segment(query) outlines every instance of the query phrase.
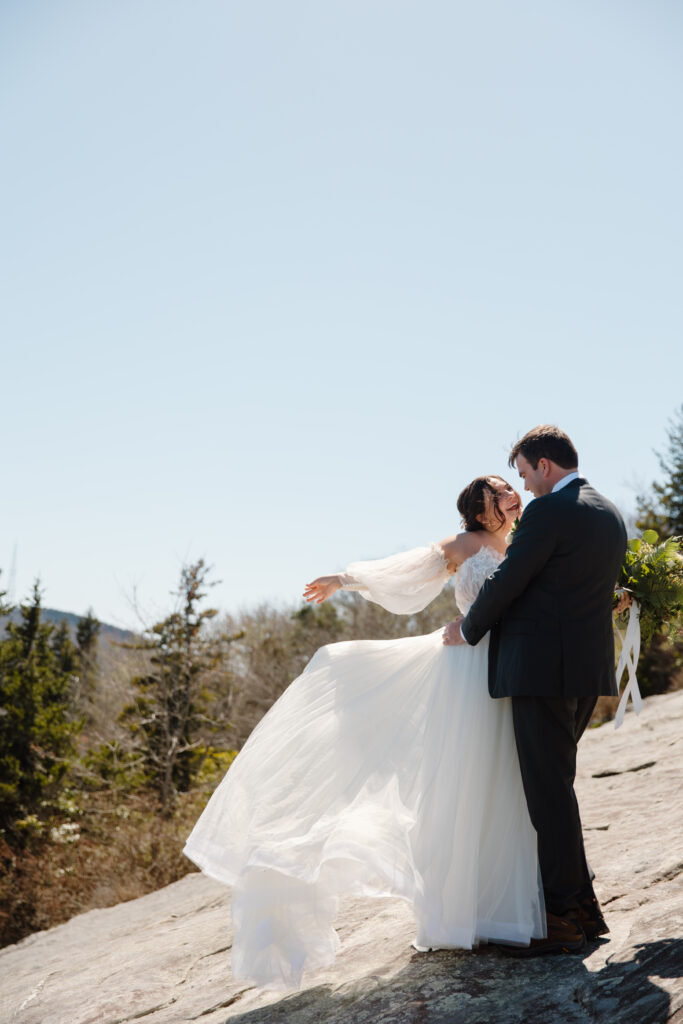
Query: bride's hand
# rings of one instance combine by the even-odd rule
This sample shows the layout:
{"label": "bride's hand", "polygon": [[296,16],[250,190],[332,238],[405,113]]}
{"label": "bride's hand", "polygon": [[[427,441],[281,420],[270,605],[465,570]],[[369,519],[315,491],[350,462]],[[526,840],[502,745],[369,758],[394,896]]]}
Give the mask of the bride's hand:
{"label": "bride's hand", "polygon": [[307,602],[312,603],[321,604],[335,593],[342,586],[338,575],[328,575],[319,577],[305,585],[303,596]]}
{"label": "bride's hand", "polygon": [[460,631],[460,626],[465,616],[461,615],[445,626],[442,636],[444,646],[459,646],[467,644]]}

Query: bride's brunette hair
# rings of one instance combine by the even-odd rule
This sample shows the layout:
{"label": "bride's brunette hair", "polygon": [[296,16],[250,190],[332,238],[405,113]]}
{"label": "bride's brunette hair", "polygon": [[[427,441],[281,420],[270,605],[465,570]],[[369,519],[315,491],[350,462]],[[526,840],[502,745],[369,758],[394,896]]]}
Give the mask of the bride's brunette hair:
{"label": "bride's brunette hair", "polygon": [[476,517],[486,514],[486,495],[489,494],[491,498],[491,510],[502,527],[506,520],[504,512],[500,509],[497,492],[490,482],[493,479],[503,479],[495,475],[478,477],[465,487],[458,497],[457,502],[457,508],[461,515],[465,530],[469,532],[484,530],[486,526]]}

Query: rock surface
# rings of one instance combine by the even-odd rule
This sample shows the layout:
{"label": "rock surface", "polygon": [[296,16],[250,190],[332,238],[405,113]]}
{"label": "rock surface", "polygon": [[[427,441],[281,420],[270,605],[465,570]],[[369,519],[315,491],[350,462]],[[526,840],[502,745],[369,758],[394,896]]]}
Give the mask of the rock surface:
{"label": "rock surface", "polygon": [[683,691],[648,699],[639,719],[629,712],[622,728],[616,733],[611,723],[589,732],[581,742],[578,787],[588,855],[612,934],[590,945],[584,954],[517,961],[485,947],[477,951],[416,954],[410,947],[413,931],[409,909],[400,901],[351,899],[344,904],[338,926],[343,949],[334,967],[310,977],[301,993],[285,996],[235,985],[229,969],[230,930],[228,893],[219,885],[195,873],[155,893],[112,908],[92,911],[0,952],[0,1019],[8,1024],[176,1024],[198,1020],[203,1024],[285,1022],[289,1024],[442,1024],[585,1024],[596,1021],[642,1024],[683,1023],[683,801],[680,794],[683,763]]}

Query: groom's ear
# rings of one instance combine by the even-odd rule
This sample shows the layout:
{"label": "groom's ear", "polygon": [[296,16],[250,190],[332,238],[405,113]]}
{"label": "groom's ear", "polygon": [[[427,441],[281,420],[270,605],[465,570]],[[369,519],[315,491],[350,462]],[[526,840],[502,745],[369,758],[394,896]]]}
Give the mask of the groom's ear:
{"label": "groom's ear", "polygon": [[551,471],[551,463],[549,459],[541,457],[538,462],[538,467],[539,465],[542,471],[543,477],[548,477]]}

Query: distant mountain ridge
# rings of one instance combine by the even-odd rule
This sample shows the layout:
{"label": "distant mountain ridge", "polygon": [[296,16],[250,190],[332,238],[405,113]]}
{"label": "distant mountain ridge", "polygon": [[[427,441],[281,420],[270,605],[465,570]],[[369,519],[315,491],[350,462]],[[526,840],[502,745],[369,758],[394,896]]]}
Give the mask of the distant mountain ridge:
{"label": "distant mountain ridge", "polygon": [[[57,625],[63,620],[67,622],[71,636],[75,639],[77,624],[82,617],[74,613],[43,607],[41,611],[42,620]],[[136,633],[123,629],[101,621],[100,639],[112,644],[132,642],[136,637]],[[10,615],[0,622],[0,635],[4,632],[7,621],[18,623],[21,619],[21,614],[19,608],[15,607]]]}

